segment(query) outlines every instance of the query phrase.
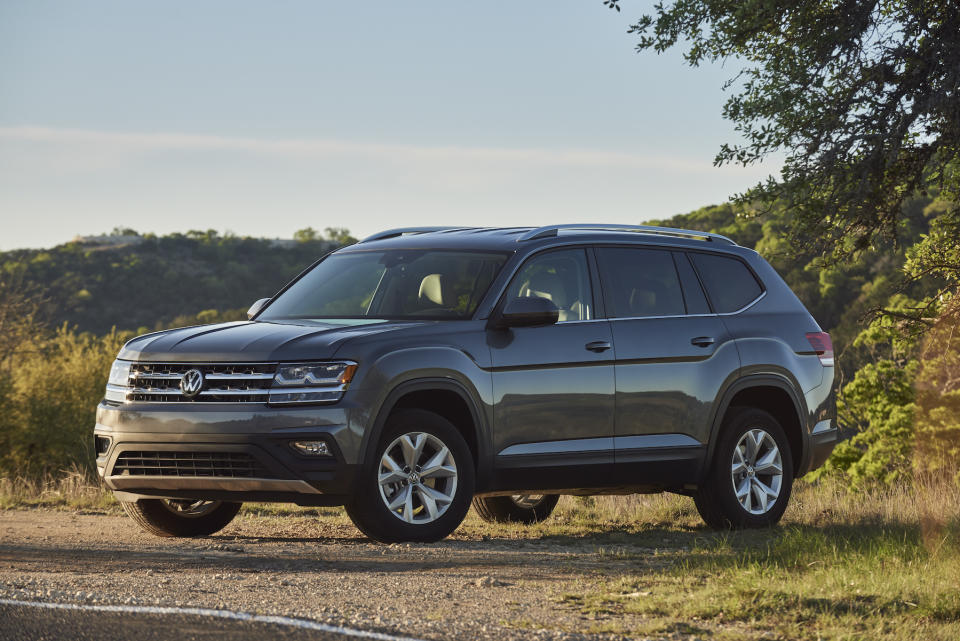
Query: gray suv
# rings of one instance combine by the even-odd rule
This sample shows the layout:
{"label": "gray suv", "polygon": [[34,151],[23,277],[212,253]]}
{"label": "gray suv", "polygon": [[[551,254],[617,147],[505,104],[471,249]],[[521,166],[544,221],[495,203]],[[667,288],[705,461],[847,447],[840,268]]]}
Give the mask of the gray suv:
{"label": "gray suv", "polygon": [[136,337],[123,347],[112,369],[94,430],[99,474],[135,521],[160,536],[206,536],[228,525],[244,501],[274,501],[313,506],[343,505],[358,529],[377,541],[436,541],[458,527],[472,503],[483,519],[533,522],[547,518],[561,495],[673,492],[692,496],[706,524],[716,528],[767,527],[781,519],[795,478],[822,464],[837,440],[832,341],[775,271],[755,252],[716,234],[646,226],[556,225],[538,228],[412,228],[386,231],[324,256],[275,295],[252,305],[248,321],[168,330]]}

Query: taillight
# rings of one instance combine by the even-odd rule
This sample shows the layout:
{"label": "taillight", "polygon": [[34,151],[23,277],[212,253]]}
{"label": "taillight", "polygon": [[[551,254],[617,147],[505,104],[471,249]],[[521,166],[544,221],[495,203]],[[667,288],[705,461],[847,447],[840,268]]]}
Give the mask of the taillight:
{"label": "taillight", "polygon": [[834,353],[831,339],[828,333],[824,332],[818,332],[814,333],[806,333],[806,337],[819,358],[823,366],[834,366]]}

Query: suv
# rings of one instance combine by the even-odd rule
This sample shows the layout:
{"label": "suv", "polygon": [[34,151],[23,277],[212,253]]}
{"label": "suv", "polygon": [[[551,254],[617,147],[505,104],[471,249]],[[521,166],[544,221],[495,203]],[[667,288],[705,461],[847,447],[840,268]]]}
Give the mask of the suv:
{"label": "suv", "polygon": [[756,253],[716,234],[646,226],[557,225],[538,228],[417,228],[388,230],[324,256],[274,296],[254,303],[246,321],[166,330],[129,340],[113,365],[94,431],[99,475],[142,528],[161,536],[206,536],[228,525],[244,501],[273,501],[315,506],[343,505],[358,529],[377,541],[436,541],[458,528],[472,503],[483,519],[533,522],[547,518],[561,495],[673,492],[691,496],[707,525],[718,528],[765,527],[778,522],[787,506],[793,480],[823,463],[837,440],[832,342],[773,268]]}

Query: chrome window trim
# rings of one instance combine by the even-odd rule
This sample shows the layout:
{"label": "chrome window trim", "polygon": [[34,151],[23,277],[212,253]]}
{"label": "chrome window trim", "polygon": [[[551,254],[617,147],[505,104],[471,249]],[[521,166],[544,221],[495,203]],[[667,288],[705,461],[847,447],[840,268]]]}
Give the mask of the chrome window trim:
{"label": "chrome window trim", "polygon": [[664,319],[680,318],[703,317],[709,317],[730,316],[737,315],[747,310],[756,304],[766,296],[767,292],[765,289],[758,297],[743,307],[735,311],[722,313],[698,314],[669,315],[657,316],[618,317],[610,317],[602,320],[616,321],[627,320]]}
{"label": "chrome window trim", "polygon": [[[505,278],[503,285],[499,287],[489,311],[486,315],[480,315],[485,301],[480,302],[472,320],[486,320],[492,317],[503,302],[503,298],[510,284],[518,272],[529,260],[542,253],[560,249],[583,248],[584,250],[615,246],[639,248],[651,248],[671,251],[707,253],[713,255],[728,256],[743,262],[762,288],[760,295],[740,309],[730,312],[703,314],[693,314],[615,318],[608,315],[586,321],[561,321],[557,323],[626,320],[635,320],[647,318],[668,318],[730,316],[740,314],[753,306],[763,299],[768,290],[749,264],[734,252],[724,251],[724,246],[705,248],[667,245],[662,245],[655,242],[586,241],[579,238],[556,242],[535,250],[524,256]],[[502,267],[498,278],[502,277],[508,268],[508,263]],[[491,283],[491,289],[487,292],[487,296],[492,296],[494,283]],[[709,296],[702,285],[709,304]],[[697,267],[692,265],[695,272]],[[588,263],[588,268],[592,268]]]}

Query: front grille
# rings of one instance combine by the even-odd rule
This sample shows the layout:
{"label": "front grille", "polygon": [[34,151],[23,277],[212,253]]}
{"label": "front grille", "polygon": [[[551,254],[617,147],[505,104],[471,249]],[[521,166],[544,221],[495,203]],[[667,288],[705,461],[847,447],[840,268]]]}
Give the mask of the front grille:
{"label": "front grille", "polygon": [[[131,367],[129,381],[131,389],[126,392],[126,401],[160,402],[267,402],[269,390],[276,368],[276,364],[203,364],[181,363],[134,363]],[[199,370],[203,375],[204,380],[202,389],[196,396],[190,397],[183,394],[180,385],[185,373],[194,369]]]}
{"label": "front grille", "polygon": [[257,478],[274,478],[273,474],[253,457],[245,453],[235,452],[148,451],[126,451],[119,455],[113,468],[112,475],[127,476],[200,477]]}

